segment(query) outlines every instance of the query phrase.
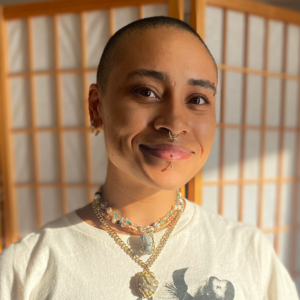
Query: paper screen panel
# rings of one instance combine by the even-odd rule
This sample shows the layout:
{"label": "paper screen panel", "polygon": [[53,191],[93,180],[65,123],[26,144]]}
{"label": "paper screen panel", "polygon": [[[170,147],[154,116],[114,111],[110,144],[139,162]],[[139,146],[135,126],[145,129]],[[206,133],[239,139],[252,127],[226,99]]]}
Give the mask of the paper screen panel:
{"label": "paper screen panel", "polygon": [[[300,272],[300,255],[297,255],[296,268],[297,271]],[[300,249],[300,231],[298,231],[297,236],[297,249]]]}
{"label": "paper screen panel", "polygon": [[156,16],[169,16],[169,7],[167,3],[163,3],[161,4],[157,4],[143,5],[142,8],[142,17],[144,18]]}
{"label": "paper screen panel", "polygon": [[268,70],[274,72],[282,72],[283,62],[283,56],[284,34],[284,24],[285,23],[277,21],[271,20],[269,22],[269,31],[268,52]]}
{"label": "paper screen panel", "polygon": [[275,236],[273,233],[267,233],[269,234],[265,234],[267,238],[270,242],[272,246],[274,246],[274,242]]}
{"label": "paper screen panel", "polygon": [[273,184],[265,184],[264,186],[263,201],[264,205],[263,208],[263,228],[271,228],[275,227],[276,206],[277,192],[277,188],[276,184],[271,183]]}
{"label": "paper screen panel", "polygon": [[68,208],[68,212],[70,212],[82,207],[88,204],[93,199],[88,199],[88,195],[87,190],[86,188],[68,188],[66,189]]}
{"label": "paper screen panel", "polygon": [[225,121],[226,123],[235,124],[240,124],[241,122],[242,116],[242,112],[243,84],[243,75],[244,74],[236,72],[228,71],[226,73],[226,94],[225,117]]}
{"label": "paper screen panel", "polygon": [[282,186],[281,194],[282,202],[282,208],[280,212],[281,216],[281,224],[285,226],[287,226],[292,225],[293,219],[292,217],[293,211],[294,184],[290,183],[283,183]]}
{"label": "paper screen panel", "polygon": [[65,74],[61,76],[62,103],[63,117],[63,125],[68,127],[84,126],[84,112],[83,114],[84,109],[83,88],[83,79],[81,74]]}
{"label": "paper screen panel", "polygon": [[38,138],[38,143],[39,161],[38,165],[40,173],[40,178],[41,182],[45,183],[52,182],[59,182],[60,180],[59,152],[58,137],[58,133],[47,132],[39,133]]}
{"label": "paper screen panel", "polygon": [[88,75],[88,79],[87,77],[88,83],[88,88],[91,84],[96,83],[97,79],[95,78],[97,77],[96,72],[89,72]]}
{"label": "paper screen panel", "polygon": [[292,24],[288,24],[287,33],[287,73],[295,75],[299,75],[300,71],[299,69],[300,67],[300,60],[299,56],[300,50],[300,27]]}
{"label": "paper screen panel", "polygon": [[43,75],[45,76],[35,76],[35,93],[36,97],[37,115],[37,127],[57,127],[57,116],[56,93],[56,88],[55,77],[53,76]]}
{"label": "paper screen panel", "polygon": [[33,45],[33,66],[34,70],[40,71],[51,70],[55,69],[54,46],[54,30],[53,17],[46,17],[36,17],[32,18],[32,23]]}
{"label": "paper screen panel", "polygon": [[114,26],[115,32],[117,31],[128,24],[139,19],[139,12],[138,7],[121,7],[123,8],[118,8],[113,10],[114,12]]}
{"label": "paper screen panel", "polygon": [[227,185],[223,187],[224,207],[224,215],[223,213],[224,218],[231,220],[238,220],[238,195],[239,187],[236,185]]}
{"label": "paper screen panel", "polygon": [[[244,50],[245,42],[244,44],[245,28],[245,14],[239,12],[228,10],[227,15],[227,64],[231,66],[235,66],[242,67],[244,64],[244,56],[245,48]],[[236,85],[238,86],[238,82]]]}
{"label": "paper screen panel", "polygon": [[65,143],[64,159],[66,170],[66,181],[69,183],[80,183],[85,182],[87,177],[86,168],[86,145],[84,133],[80,132],[65,132],[64,135],[64,145]]}
{"label": "paper screen panel", "polygon": [[18,226],[18,232],[21,239],[30,233],[36,231],[38,228],[37,219],[37,215],[35,197],[35,191],[34,189],[26,188],[17,188],[16,191],[17,206]]}
{"label": "paper screen panel", "polygon": [[297,134],[294,132],[285,132],[284,135],[284,139],[283,160],[283,177],[291,177],[295,176],[295,171],[296,151],[296,142]]}
{"label": "paper screen panel", "polygon": [[283,232],[281,233],[280,234],[280,238],[279,253],[279,257],[281,261],[288,271],[290,269],[291,257],[290,252],[291,254],[292,237],[292,233],[288,232]]}
{"label": "paper screen panel", "polygon": [[[300,214],[300,183],[298,183],[298,199],[295,200],[298,201],[298,210],[297,217],[298,215],[297,222],[298,220],[298,225],[300,225],[300,216],[299,218]],[[299,250],[300,248],[300,247],[298,248]]]}
{"label": "paper screen panel", "polygon": [[203,179],[204,181],[217,180],[219,179],[219,171],[220,151],[220,129],[217,128],[215,134],[213,143],[209,156],[202,169],[203,171]]}
{"label": "paper screen panel", "polygon": [[[24,72],[28,71],[29,67],[28,60],[28,41],[27,24],[26,20],[20,19],[22,20],[13,20],[7,22],[7,36],[8,42],[7,40],[8,47],[7,51],[8,55],[8,65],[9,73],[15,73]],[[19,50],[22,49],[22,51]]]}
{"label": "paper screen panel", "polygon": [[[98,184],[102,184],[105,182],[107,170],[108,159],[106,150],[105,145],[105,141],[103,132],[99,132],[98,136],[91,134],[91,152],[92,158],[91,162],[92,172],[92,179],[93,183]],[[96,82],[96,73],[92,72],[88,74],[88,79],[89,85]]]}
{"label": "paper screen panel", "polygon": [[17,129],[31,126],[30,95],[30,89],[29,78],[19,77],[17,78],[10,78],[10,101],[12,117],[12,128]]}
{"label": "paper screen panel", "polygon": [[34,181],[34,167],[33,152],[33,148],[32,135],[28,134],[15,134],[13,137],[14,160],[15,174],[15,181],[18,183],[26,183]]}
{"label": "paper screen panel", "polygon": [[97,136],[93,136],[91,137],[92,141],[91,145],[92,147],[92,173],[93,183],[102,184],[105,182],[106,177],[107,173],[107,169],[108,159],[106,150],[105,145],[105,141],[103,132],[102,132]]}
{"label": "paper screen panel", "polygon": [[297,127],[298,118],[300,118],[298,114],[299,110],[299,87],[300,83],[298,80],[298,82],[294,80],[286,80],[285,110],[284,122],[285,126],[296,127]]}
{"label": "paper screen panel", "polygon": [[283,100],[281,95],[283,94],[281,93],[282,87],[282,80],[279,78],[269,77],[267,83],[267,107],[266,120],[266,124],[270,126],[279,126],[280,124],[280,115],[281,105]]}
{"label": "paper screen panel", "polygon": [[217,64],[221,64],[222,62],[222,54],[223,32],[223,18],[224,10],[220,8],[208,6],[206,6],[206,16],[205,21],[206,19],[205,28],[205,42],[210,51],[214,58]]}
{"label": "paper screen panel", "polygon": [[94,11],[86,13],[86,23],[87,55],[87,64],[89,68],[97,68],[100,61],[101,56],[105,46],[110,37],[110,31],[109,33],[110,28],[109,23],[109,10],[102,10],[100,11]]}
{"label": "paper screen panel", "polygon": [[264,66],[264,55],[265,33],[265,19],[257,16],[251,15],[249,15],[249,29],[248,34],[249,32],[248,39],[249,37],[248,44],[248,67],[252,69],[257,69],[262,70]]}
{"label": "paper screen panel", "polygon": [[[300,176],[300,159],[299,162],[298,167],[296,164],[296,168],[298,168],[298,176]],[[300,148],[300,140],[299,138],[297,149],[299,150]],[[300,120],[300,115],[299,117],[299,122]],[[300,191],[299,189],[299,193],[300,195]],[[300,207],[300,202],[299,204]],[[300,197],[299,200],[300,201]],[[298,133],[299,135],[299,132]],[[299,181],[300,183],[300,180]],[[299,218],[300,220],[300,217]]]}
{"label": "paper screen panel", "polygon": [[239,179],[240,177],[239,165],[240,163],[240,144],[241,132],[240,130],[232,129],[226,129],[225,132],[225,144],[224,151],[225,151],[224,155],[225,159],[224,160],[225,164],[224,169],[224,178],[228,180],[229,179]]}
{"label": "paper screen panel", "polygon": [[258,200],[259,186],[254,184],[246,184],[248,185],[244,185],[243,190],[244,204],[243,219],[243,223],[248,224],[253,226],[257,226],[257,220]]}
{"label": "paper screen panel", "polygon": [[204,209],[206,209],[211,212],[218,214],[219,200],[218,202],[219,196],[219,186],[204,186],[203,189],[202,199],[203,203],[202,205]]}
{"label": "paper screen panel", "polygon": [[42,188],[41,190],[42,206],[42,215],[43,225],[54,220],[58,218],[63,214],[62,210],[62,206],[61,193],[59,189],[53,188]]}
{"label": "paper screen panel", "polygon": [[60,52],[59,50],[60,58],[60,65],[61,69],[68,69],[81,68],[82,64],[81,41],[81,23],[79,14],[63,14],[59,16],[59,24],[58,28],[59,34],[59,40]]}
{"label": "paper screen panel", "polygon": [[267,131],[265,135],[265,143],[264,164],[264,177],[269,178],[276,178],[278,174],[278,168],[279,140],[279,133],[275,131]]}
{"label": "paper screen panel", "polygon": [[184,3],[184,22],[188,24],[190,24],[190,16],[191,4],[191,0],[185,0]]}
{"label": "paper screen panel", "polygon": [[[295,278],[294,281],[295,281],[298,292],[298,295],[300,295],[300,275],[298,275],[299,276]],[[299,272],[297,273],[299,274]]]}
{"label": "paper screen panel", "polygon": [[222,93],[222,80],[223,72],[220,70],[218,70],[218,79],[217,88],[217,92],[215,100],[215,104],[216,118],[216,122],[217,124],[221,122],[221,107],[222,103],[221,99]]}
{"label": "paper screen panel", "polygon": [[246,98],[247,96],[246,119],[246,123],[250,125],[261,125],[262,116],[262,112],[263,106],[262,108],[263,98],[263,77],[258,75],[251,74],[247,74],[247,93]]}
{"label": "paper screen panel", "polygon": [[244,131],[246,141],[245,142],[245,150],[244,171],[244,178],[249,179],[259,178],[260,158],[260,146],[261,132],[257,130],[249,130],[245,132]]}

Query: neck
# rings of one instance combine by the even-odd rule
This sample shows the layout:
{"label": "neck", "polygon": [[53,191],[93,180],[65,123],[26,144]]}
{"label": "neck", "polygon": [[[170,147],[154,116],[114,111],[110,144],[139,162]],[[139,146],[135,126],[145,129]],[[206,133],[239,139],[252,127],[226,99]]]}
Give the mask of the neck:
{"label": "neck", "polygon": [[115,166],[109,161],[106,181],[102,189],[102,199],[107,202],[109,207],[113,208],[113,211],[124,217],[129,219],[132,223],[136,223],[140,226],[146,226],[156,222],[160,218],[164,216],[170,210],[176,199],[176,190],[161,190],[157,188],[149,186],[135,180],[130,176],[115,168]]}

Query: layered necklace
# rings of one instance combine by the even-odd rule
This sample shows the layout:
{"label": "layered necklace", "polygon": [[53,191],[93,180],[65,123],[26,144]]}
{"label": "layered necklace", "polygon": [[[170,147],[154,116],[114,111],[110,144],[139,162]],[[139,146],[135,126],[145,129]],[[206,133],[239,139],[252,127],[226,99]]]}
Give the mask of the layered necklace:
{"label": "layered necklace", "polygon": [[[172,232],[180,218],[181,215],[184,210],[184,201],[177,189],[177,198],[171,210],[162,218],[161,218],[156,222],[145,227],[139,226],[129,221],[128,219],[121,216],[112,211],[111,207],[109,207],[107,203],[103,202],[101,198],[102,194],[102,189],[96,192],[92,204],[93,209],[97,217],[104,226],[108,233],[121,248],[124,252],[130,256],[137,264],[143,268],[143,271],[137,274],[136,279],[136,286],[140,297],[145,298],[151,297],[156,291],[158,287],[158,281],[155,276],[150,270],[150,268],[164,247]],[[141,232],[140,238],[141,246],[140,251],[145,254],[151,255],[145,263],[127,246],[117,234],[115,230],[110,226],[108,222],[124,228],[128,228],[134,232]],[[168,228],[162,237],[157,247],[155,247],[153,233],[162,228],[166,223]]]}

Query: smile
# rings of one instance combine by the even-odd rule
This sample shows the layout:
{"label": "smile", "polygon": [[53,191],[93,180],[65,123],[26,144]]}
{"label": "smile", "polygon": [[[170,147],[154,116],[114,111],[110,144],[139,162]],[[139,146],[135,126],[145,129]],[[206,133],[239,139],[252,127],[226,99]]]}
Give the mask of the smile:
{"label": "smile", "polygon": [[184,147],[180,146],[167,144],[147,145],[142,145],[142,144],[139,146],[141,150],[153,156],[155,156],[169,161],[182,160],[189,158],[191,155],[196,154],[192,151],[191,151]]}

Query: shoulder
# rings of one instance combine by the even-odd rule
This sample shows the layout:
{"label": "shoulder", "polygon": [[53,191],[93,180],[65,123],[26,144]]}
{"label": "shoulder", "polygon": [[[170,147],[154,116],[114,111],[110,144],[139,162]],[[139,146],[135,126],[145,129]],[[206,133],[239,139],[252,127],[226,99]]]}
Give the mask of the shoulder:
{"label": "shoulder", "polygon": [[31,258],[44,257],[48,255],[51,247],[53,246],[58,239],[61,240],[62,236],[66,235],[69,230],[68,221],[67,216],[72,213],[68,213],[53,221],[46,224],[35,232],[29,234],[18,241],[12,244],[3,250],[0,254],[0,262],[1,266],[9,265],[18,265],[21,261],[23,265],[25,262],[29,262]]}
{"label": "shoulder", "polygon": [[62,244],[65,245],[69,242],[67,237],[70,233],[70,229],[72,226],[66,217],[68,214],[46,224],[41,228],[35,232],[31,233],[3,250],[0,254],[0,264],[1,268],[0,277],[0,299],[23,299],[28,291],[34,288],[34,285],[41,281],[46,271],[54,272],[55,268],[57,253],[59,253]]}
{"label": "shoulder", "polygon": [[194,206],[194,212],[195,210],[193,221],[198,228],[200,227],[207,232],[217,236],[221,236],[225,238],[236,238],[240,237],[240,238],[249,240],[250,237],[253,241],[263,239],[263,242],[269,243],[269,242],[262,232],[256,227],[252,225],[246,224],[235,220],[231,220],[227,219],[220,215],[212,212],[195,203],[188,200],[189,205]]}
{"label": "shoulder", "polygon": [[194,216],[191,223],[192,223],[191,230],[194,236],[202,240],[203,235],[213,248],[218,250],[220,254],[227,255],[229,253],[237,258],[238,257],[244,261],[251,261],[257,270],[266,265],[266,260],[273,258],[275,253],[273,246],[263,232],[257,227],[234,220],[229,220],[215,213],[209,211],[195,203],[189,201],[189,205],[194,206]]}

